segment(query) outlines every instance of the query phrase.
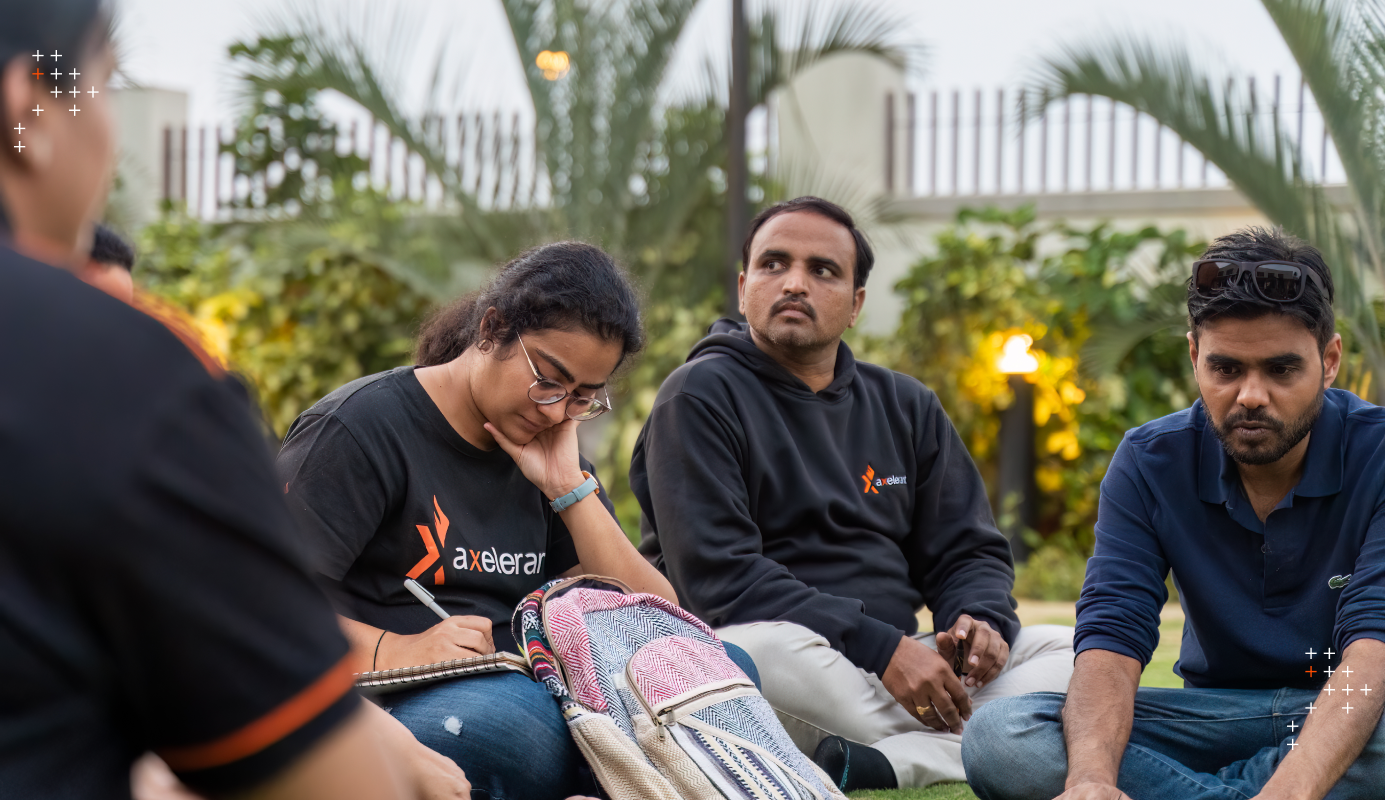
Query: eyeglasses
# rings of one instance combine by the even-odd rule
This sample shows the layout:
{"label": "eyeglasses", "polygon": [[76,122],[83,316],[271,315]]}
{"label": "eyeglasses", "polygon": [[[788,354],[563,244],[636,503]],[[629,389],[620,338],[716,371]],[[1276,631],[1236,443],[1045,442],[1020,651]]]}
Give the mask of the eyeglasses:
{"label": "eyeglasses", "polygon": [[1193,288],[1200,297],[1209,298],[1240,282],[1243,276],[1248,273],[1252,276],[1251,285],[1260,297],[1271,302],[1286,303],[1296,301],[1302,296],[1307,283],[1310,279],[1322,295],[1327,295],[1324,285],[1315,271],[1304,266],[1282,261],[1245,262],[1214,259],[1198,260],[1193,265]]}
{"label": "eyeglasses", "polygon": [[603,390],[606,399],[604,403],[594,398],[584,397],[569,392],[561,385],[554,381],[544,378],[537,370],[521,338],[516,335],[536,380],[528,388],[528,395],[531,400],[540,405],[551,405],[569,397],[565,412],[569,418],[578,421],[586,421],[596,417],[612,408],[608,393]]}

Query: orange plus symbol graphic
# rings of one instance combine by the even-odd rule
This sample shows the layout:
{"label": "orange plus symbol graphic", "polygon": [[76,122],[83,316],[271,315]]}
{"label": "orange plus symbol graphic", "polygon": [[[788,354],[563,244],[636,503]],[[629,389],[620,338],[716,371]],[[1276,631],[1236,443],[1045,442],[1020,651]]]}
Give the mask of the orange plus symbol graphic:
{"label": "orange plus symbol graphic", "polygon": [[1310,666],[1305,672],[1311,677],[1316,674],[1317,671],[1312,667]]}
{"label": "orange plus symbol graphic", "polygon": [[34,75],[37,79],[41,79],[42,76],[46,74],[37,68],[35,72],[30,74]]}

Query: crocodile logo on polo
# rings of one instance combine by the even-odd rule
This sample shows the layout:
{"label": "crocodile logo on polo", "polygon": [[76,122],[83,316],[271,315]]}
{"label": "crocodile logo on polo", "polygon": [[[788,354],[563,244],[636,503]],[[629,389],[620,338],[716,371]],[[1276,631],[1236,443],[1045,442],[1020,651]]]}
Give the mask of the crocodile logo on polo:
{"label": "crocodile logo on polo", "polygon": [[1329,579],[1328,584],[1329,588],[1333,590],[1343,589],[1349,582],[1353,574],[1347,574],[1346,576],[1338,575]]}

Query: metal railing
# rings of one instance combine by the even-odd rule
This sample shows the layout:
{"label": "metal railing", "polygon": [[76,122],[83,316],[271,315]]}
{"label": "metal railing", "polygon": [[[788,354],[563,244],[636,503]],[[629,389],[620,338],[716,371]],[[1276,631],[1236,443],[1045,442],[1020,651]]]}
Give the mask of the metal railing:
{"label": "metal railing", "polygon": [[[1082,95],[1036,103],[1020,90],[937,90],[886,99],[885,183],[889,191],[911,197],[992,196],[1229,187],[1226,176],[1173,132],[1132,107],[1103,98]],[[1246,106],[1231,113],[1271,118],[1293,141],[1305,174],[1316,183],[1341,183],[1346,179],[1321,115],[1301,81],[1286,92],[1284,82],[1276,75],[1267,87],[1249,78],[1243,98]],[[896,187],[898,173],[903,172],[905,186]],[[1042,108],[1026,108],[1026,101]]]}
{"label": "metal railing", "polygon": [[[433,147],[446,156],[447,180],[477,199],[483,207],[504,209],[542,205],[549,195],[543,165],[537,157],[533,124],[524,122],[518,113],[494,112],[430,118],[421,126]],[[161,134],[160,199],[186,205],[189,214],[204,219],[228,219],[262,209],[266,190],[281,183],[286,170],[281,163],[255,172],[241,171],[234,153],[225,151],[234,141],[234,127],[227,125],[165,128]],[[336,136],[337,155],[357,154],[364,160],[366,168],[352,178],[362,190],[368,185],[392,199],[416,202],[437,210],[449,204],[442,177],[429,171],[422,156],[408,150],[402,140],[390,134],[384,125],[373,119],[341,125]]]}

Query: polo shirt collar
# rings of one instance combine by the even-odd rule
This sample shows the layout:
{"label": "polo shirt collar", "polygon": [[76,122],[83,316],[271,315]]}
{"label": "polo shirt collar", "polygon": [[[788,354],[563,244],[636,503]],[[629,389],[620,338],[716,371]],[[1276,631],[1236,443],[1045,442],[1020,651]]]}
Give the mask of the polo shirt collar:
{"label": "polo shirt collar", "polygon": [[[1312,430],[1306,455],[1304,473],[1292,494],[1296,496],[1321,497],[1341,492],[1345,443],[1343,413],[1329,392],[1324,398],[1322,411]],[[1201,428],[1201,450],[1199,462],[1199,497],[1205,502],[1223,504],[1240,495],[1240,481],[1235,462],[1226,453],[1215,432],[1200,398],[1193,406],[1194,421]]]}

